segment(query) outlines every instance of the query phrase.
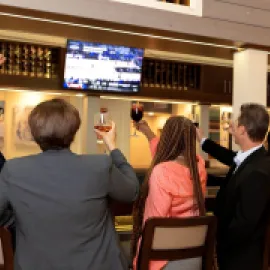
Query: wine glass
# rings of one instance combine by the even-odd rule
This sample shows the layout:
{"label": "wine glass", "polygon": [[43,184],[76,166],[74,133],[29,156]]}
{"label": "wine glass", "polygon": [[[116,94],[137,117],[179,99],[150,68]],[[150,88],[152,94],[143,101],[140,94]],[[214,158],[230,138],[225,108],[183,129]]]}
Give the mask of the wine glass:
{"label": "wine glass", "polygon": [[[144,112],[144,110],[143,105],[138,102],[137,103],[133,103],[131,109],[131,117],[134,122],[138,123],[142,120]],[[131,136],[137,136],[136,129],[135,127],[134,134]]]}
{"label": "wine glass", "polygon": [[[110,118],[110,116],[107,109],[105,108],[101,108],[100,111],[100,113],[96,113],[94,116],[94,129],[96,129],[102,132],[108,132],[111,130],[112,126],[112,122]],[[97,142],[98,144],[102,144],[103,142],[102,137],[99,135],[97,135]]]}

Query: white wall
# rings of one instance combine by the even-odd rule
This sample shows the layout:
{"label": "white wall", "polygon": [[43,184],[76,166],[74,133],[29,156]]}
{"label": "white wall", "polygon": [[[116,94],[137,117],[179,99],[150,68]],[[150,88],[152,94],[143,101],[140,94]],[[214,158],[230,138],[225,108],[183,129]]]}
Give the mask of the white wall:
{"label": "white wall", "polygon": [[117,128],[117,146],[129,160],[130,156],[130,126],[131,122],[130,115],[130,101],[101,99],[97,97],[89,97],[57,95],[46,93],[42,93],[31,91],[27,92],[7,91],[0,91],[0,101],[5,101],[4,130],[4,146],[2,150],[3,153],[7,159],[35,154],[40,152],[39,148],[35,143],[27,144],[18,143],[15,139],[14,116],[14,108],[18,106],[26,107],[27,106],[33,107],[43,101],[55,98],[63,98],[75,106],[79,111],[82,123],[80,128],[71,147],[72,151],[79,154],[93,154],[100,153],[101,150],[97,143],[96,135],[94,132],[94,114],[99,113],[100,107],[107,107],[112,119],[116,124]]}
{"label": "white wall", "polygon": [[[5,110],[4,127],[5,125],[4,134],[4,146],[3,153],[7,159],[39,153],[40,151],[39,147],[34,144],[30,145],[16,144],[15,140],[14,131],[15,133],[13,122],[14,124],[14,108],[17,106],[34,106],[41,102],[50,99],[55,98],[57,96],[43,93],[31,92],[22,92],[4,91],[0,91],[0,100],[5,100]],[[72,146],[72,150],[79,153],[81,152],[80,146],[81,142],[80,136],[77,136]],[[77,97],[72,98],[65,96],[59,96],[72,103],[76,103],[75,100],[81,98]]]}

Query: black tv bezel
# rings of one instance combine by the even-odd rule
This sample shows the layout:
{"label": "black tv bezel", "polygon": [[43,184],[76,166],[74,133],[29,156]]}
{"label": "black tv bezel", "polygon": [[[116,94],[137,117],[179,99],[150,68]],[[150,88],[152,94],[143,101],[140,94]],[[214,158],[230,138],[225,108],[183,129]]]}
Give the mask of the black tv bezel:
{"label": "black tv bezel", "polygon": [[[64,59],[63,64],[61,86],[63,90],[72,92],[73,93],[83,94],[87,95],[100,96],[111,95],[113,94],[117,96],[136,96],[141,92],[142,84],[142,71],[141,74],[141,81],[137,92],[131,91],[127,92],[108,90],[98,90],[91,88],[87,89],[83,89],[72,87],[70,88],[64,87],[65,77],[66,60],[67,48],[69,42],[72,41],[95,43],[100,44],[116,46],[123,46],[123,47],[139,49],[143,50],[143,60],[145,57],[145,49],[131,46],[122,45],[105,43],[96,41],[83,40],[67,39],[64,56]],[[143,68],[143,63],[142,65],[142,70]]]}

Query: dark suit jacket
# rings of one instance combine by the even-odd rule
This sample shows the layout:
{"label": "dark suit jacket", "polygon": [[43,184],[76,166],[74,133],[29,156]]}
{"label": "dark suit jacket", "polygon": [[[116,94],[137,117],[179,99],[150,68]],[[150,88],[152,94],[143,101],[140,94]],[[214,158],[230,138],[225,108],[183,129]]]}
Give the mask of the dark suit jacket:
{"label": "dark suit jacket", "polygon": [[220,270],[262,270],[264,243],[264,239],[269,218],[270,186],[270,160],[263,146],[248,157],[247,157],[235,172],[236,165],[234,163],[235,152],[222,147],[210,140],[206,140],[202,146],[203,150],[224,164],[230,166],[230,170],[222,184],[216,199],[216,207],[215,214],[218,219],[217,244],[218,258],[220,266]]}
{"label": "dark suit jacket", "polygon": [[127,264],[122,253],[120,252],[118,240],[108,205],[108,197],[121,201],[130,202],[136,199],[139,189],[139,184],[135,173],[119,150],[114,150],[110,156],[102,155],[77,155],[67,150],[49,151],[40,154],[7,161],[0,175],[0,214],[4,211],[7,203],[11,203],[14,210],[16,221],[16,231],[17,235],[15,261],[15,270],[118,270],[127,269]]}

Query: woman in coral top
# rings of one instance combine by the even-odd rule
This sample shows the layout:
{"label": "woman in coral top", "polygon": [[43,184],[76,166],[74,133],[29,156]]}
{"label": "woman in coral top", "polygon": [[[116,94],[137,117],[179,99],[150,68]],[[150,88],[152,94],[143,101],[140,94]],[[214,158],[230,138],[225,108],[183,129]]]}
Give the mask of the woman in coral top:
{"label": "woman in coral top", "polygon": [[[151,151],[153,160],[145,180],[141,188],[141,193],[134,206],[134,222],[132,248],[134,270],[136,266],[141,234],[145,221],[152,217],[187,217],[205,215],[204,196],[206,188],[206,181],[207,175],[204,161],[200,156],[196,155],[196,128],[190,120],[181,116],[173,116],[168,119],[163,129],[160,139],[157,138],[145,121],[141,121],[136,128],[143,133],[149,141]],[[174,269],[174,262],[158,261],[152,261],[149,266],[149,270]],[[188,261],[179,269],[179,264],[177,269],[190,270],[198,270],[200,266],[200,260],[195,262],[193,259]]]}

